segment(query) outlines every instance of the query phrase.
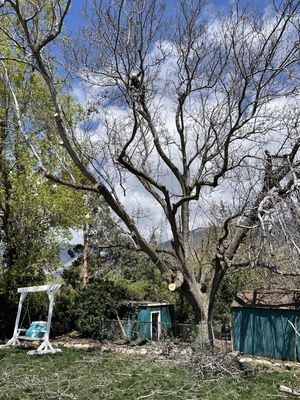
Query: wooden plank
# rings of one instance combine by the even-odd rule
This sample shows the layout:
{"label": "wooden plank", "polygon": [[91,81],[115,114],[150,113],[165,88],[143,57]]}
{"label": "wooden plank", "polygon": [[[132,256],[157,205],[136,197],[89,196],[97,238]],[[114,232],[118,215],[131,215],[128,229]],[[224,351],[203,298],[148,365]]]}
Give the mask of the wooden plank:
{"label": "wooden plank", "polygon": [[18,288],[18,293],[27,293],[44,291],[53,290],[59,289],[62,285],[60,284],[51,284],[49,285],[34,286],[28,287]]}

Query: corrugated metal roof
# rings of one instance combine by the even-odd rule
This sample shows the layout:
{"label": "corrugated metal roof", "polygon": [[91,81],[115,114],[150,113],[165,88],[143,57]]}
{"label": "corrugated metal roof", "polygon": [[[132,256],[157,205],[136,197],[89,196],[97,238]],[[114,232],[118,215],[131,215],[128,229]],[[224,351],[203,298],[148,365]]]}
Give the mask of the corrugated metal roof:
{"label": "corrugated metal roof", "polygon": [[257,289],[253,290],[249,290],[238,293],[231,306],[234,308],[238,307],[251,308],[260,308],[281,309],[285,309],[300,310],[300,290],[296,289],[275,289],[271,290],[263,289]]}

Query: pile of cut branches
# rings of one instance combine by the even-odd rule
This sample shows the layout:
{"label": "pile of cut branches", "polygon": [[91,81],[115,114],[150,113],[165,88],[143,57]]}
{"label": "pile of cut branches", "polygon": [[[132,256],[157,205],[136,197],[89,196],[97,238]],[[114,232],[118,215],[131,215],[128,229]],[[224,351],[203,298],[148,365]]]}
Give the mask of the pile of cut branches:
{"label": "pile of cut branches", "polygon": [[195,368],[197,372],[200,376],[215,375],[222,376],[229,375],[235,377],[243,372],[240,367],[238,360],[238,357],[231,354],[218,354],[199,352],[194,351],[190,358],[190,362]]}

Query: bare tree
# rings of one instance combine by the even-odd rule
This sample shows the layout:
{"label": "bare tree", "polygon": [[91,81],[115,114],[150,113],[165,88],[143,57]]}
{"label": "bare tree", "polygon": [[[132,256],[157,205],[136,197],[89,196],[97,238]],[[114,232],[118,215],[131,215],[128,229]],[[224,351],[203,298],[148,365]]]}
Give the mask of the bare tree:
{"label": "bare tree", "polygon": [[[238,2],[224,17],[212,16],[203,1],[178,1],[176,12],[170,13],[159,0],[95,1],[86,7],[87,23],[77,42],[69,47],[75,56],[78,76],[97,98],[88,105],[87,119],[95,117],[101,122],[97,131],[80,131],[66,115],[60,101],[60,86],[56,83],[49,45],[59,37],[70,3],[52,0],[24,2],[5,0],[1,17],[19,21],[10,32],[0,27],[2,33],[16,50],[14,60],[29,64],[42,75],[48,87],[54,110],[53,119],[59,136],[71,162],[78,168],[87,183],[83,184],[70,173],[69,181],[61,171],[50,171],[44,167],[41,154],[35,154],[47,178],[76,189],[93,191],[103,198],[126,228],[134,244],[147,254],[174,289],[181,290],[194,307],[197,320],[212,321],[215,296],[222,279],[230,267],[260,266],[288,276],[299,275],[299,270],[292,268],[291,259],[285,258],[287,269],[283,271],[277,263],[285,257],[287,247],[282,245],[279,253],[273,248],[272,235],[282,238],[292,249],[293,258],[298,261],[299,247],[290,222],[299,219],[298,190],[299,162],[298,101],[299,95],[299,19],[300,2],[289,0],[271,2],[268,10],[241,9]],[[220,200],[220,193],[229,210],[217,230],[218,238],[210,262],[201,260],[194,251],[191,235],[200,211],[204,212],[208,204]],[[125,205],[134,185],[139,185],[146,198],[162,212],[165,226],[172,238],[170,248],[158,248],[148,240],[134,210]],[[246,241],[254,232],[256,236],[245,252]],[[26,135],[24,124],[19,114],[20,129]],[[7,58],[3,52],[1,58],[4,65]]]}

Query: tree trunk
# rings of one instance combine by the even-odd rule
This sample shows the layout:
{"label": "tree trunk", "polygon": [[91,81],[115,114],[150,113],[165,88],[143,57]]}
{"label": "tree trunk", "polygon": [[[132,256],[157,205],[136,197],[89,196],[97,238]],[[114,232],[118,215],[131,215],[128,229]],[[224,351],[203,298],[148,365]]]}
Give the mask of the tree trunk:
{"label": "tree trunk", "polygon": [[214,305],[218,289],[223,279],[226,272],[226,268],[222,268],[217,259],[214,263],[214,274],[206,287],[197,282],[185,280],[181,288],[182,292],[190,302],[192,304],[195,316],[195,323],[201,325],[200,333],[203,344],[213,348],[214,344],[213,315]]}
{"label": "tree trunk", "polygon": [[83,226],[83,262],[81,275],[83,287],[86,287],[88,282],[89,275],[88,266],[88,255],[89,251],[88,246],[88,234],[89,228],[87,223],[85,222]]}
{"label": "tree trunk", "polygon": [[212,342],[211,337],[211,332],[210,325],[208,320],[209,312],[209,293],[205,292],[201,292],[200,288],[200,284],[196,282],[188,282],[185,280],[181,288],[183,294],[192,305],[195,317],[195,324],[199,325],[199,334],[197,340],[202,344],[210,346]]}

